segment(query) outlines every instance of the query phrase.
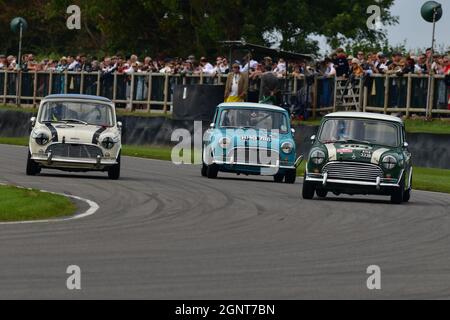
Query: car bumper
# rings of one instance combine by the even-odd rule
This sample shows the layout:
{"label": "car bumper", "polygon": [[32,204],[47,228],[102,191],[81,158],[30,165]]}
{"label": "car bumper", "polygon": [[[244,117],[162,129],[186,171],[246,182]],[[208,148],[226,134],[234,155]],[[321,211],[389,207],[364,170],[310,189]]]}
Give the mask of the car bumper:
{"label": "car bumper", "polygon": [[300,156],[296,161],[296,162],[290,165],[287,165],[281,164],[279,160],[277,160],[275,164],[260,164],[252,163],[240,162],[236,161],[232,158],[226,161],[214,159],[212,160],[212,164],[229,166],[230,167],[250,167],[254,168],[275,169],[292,170],[296,170],[303,160],[304,156]]}
{"label": "car bumper", "polygon": [[105,168],[113,166],[118,164],[117,160],[109,158],[101,158],[99,157],[94,159],[76,158],[56,157],[52,157],[51,154],[33,154],[31,159],[44,167],[51,168],[82,168],[96,170],[101,170]]}
{"label": "car bumper", "polygon": [[375,188],[376,190],[397,188],[401,187],[399,183],[402,179],[403,175],[403,171],[399,179],[391,180],[379,178],[375,181],[363,181],[347,179],[336,179],[328,178],[328,174],[306,174],[306,181],[319,185],[323,188],[336,187],[342,186],[343,188],[347,188],[352,186],[359,187]]}

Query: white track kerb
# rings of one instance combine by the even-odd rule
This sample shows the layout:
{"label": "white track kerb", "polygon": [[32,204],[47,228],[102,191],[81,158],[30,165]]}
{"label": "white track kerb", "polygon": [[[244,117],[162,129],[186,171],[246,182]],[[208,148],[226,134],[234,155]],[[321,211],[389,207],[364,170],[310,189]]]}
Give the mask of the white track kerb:
{"label": "white track kerb", "polygon": [[[83,213],[72,216],[65,218],[52,219],[42,220],[20,221],[14,222],[0,222],[0,225],[28,224],[43,223],[51,223],[62,222],[81,219],[93,215],[98,211],[100,207],[96,202],[76,196],[71,195],[52,192],[47,191],[43,190],[37,190],[41,192],[62,196],[73,199],[83,202],[88,203],[89,209]],[[0,185],[4,186],[8,186],[20,188],[30,190],[34,190],[31,188],[27,188],[14,186],[3,183],[0,183]]]}

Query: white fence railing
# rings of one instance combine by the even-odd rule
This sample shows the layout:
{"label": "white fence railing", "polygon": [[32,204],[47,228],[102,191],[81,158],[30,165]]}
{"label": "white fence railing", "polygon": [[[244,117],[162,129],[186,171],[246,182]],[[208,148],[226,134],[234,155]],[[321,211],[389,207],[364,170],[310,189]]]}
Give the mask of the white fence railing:
{"label": "white fence railing", "polygon": [[[116,73],[112,74],[104,74],[100,72],[54,72],[50,71],[28,72],[8,71],[0,71],[0,101],[4,103],[13,103],[19,106],[25,105],[36,107],[43,98],[50,94],[65,94],[70,93],[100,95],[109,98],[120,108],[127,108],[132,111],[171,113],[173,105],[172,98],[173,90],[176,85],[197,84],[223,85],[226,81],[226,75],[208,76],[203,74],[191,75],[172,75],[156,73],[136,73],[129,75]],[[353,85],[359,87],[357,100],[359,105],[358,110],[388,114],[389,113],[401,112],[409,116],[413,114],[426,114],[428,110],[432,115],[441,115],[450,114],[448,105],[450,90],[445,84],[445,76],[433,76],[429,82],[429,75],[406,74],[402,76],[390,75],[375,75],[369,78],[354,79]],[[324,113],[336,111],[346,107],[342,105],[342,99],[350,96],[351,83],[347,91],[342,89],[339,79],[316,76],[310,83],[309,90],[311,103],[307,107],[313,117]],[[306,88],[308,82],[303,75],[296,77],[290,75],[286,81],[285,77],[280,79],[280,87],[286,96],[292,102],[301,88]],[[259,82],[255,80],[250,83],[250,90],[253,94],[253,98],[257,100],[259,88]]]}

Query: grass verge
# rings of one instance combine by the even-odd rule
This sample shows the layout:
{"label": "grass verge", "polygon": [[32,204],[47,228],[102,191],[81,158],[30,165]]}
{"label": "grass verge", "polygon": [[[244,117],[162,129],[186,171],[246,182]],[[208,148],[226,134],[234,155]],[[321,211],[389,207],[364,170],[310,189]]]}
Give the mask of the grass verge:
{"label": "grass verge", "polygon": [[[0,186],[0,222],[31,221],[56,218],[67,216],[74,214],[76,210],[76,206],[67,198],[63,196],[45,193],[35,190],[24,189],[7,186]],[[17,206],[19,202],[21,206]]]}
{"label": "grass verge", "polygon": [[[414,188],[418,190],[438,192],[450,193],[450,170],[426,168],[414,168]],[[160,160],[171,161],[171,156],[172,150],[170,147],[162,146],[146,146],[124,145],[122,151],[122,155],[126,156]],[[10,138],[0,137],[0,144],[27,146],[28,144],[28,137],[20,138]],[[304,165],[299,167],[297,172],[298,176],[303,176],[305,170]]]}

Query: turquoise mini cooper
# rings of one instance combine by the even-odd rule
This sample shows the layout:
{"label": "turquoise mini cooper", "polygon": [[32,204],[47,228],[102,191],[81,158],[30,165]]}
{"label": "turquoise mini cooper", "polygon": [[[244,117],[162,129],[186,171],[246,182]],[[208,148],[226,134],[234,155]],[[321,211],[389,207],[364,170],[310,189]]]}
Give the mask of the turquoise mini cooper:
{"label": "turquoise mini cooper", "polygon": [[249,103],[224,103],[217,107],[214,118],[209,130],[205,133],[203,147],[203,164],[201,172],[203,176],[212,179],[217,178],[219,172],[233,173],[237,174],[273,176],[275,182],[293,184],[296,180],[296,169],[302,161],[302,157],[297,157],[294,136],[295,131],[290,127],[290,118],[288,112],[282,108],[269,105]]}
{"label": "turquoise mini cooper", "polygon": [[405,128],[402,120],[396,117],[367,113],[340,112],[325,116],[322,122],[317,136],[312,137],[313,146],[309,155],[303,187],[303,198],[311,199],[316,195],[321,198],[325,198],[330,191],[336,195],[345,194],[355,195],[360,194],[365,195],[369,194],[391,196],[391,203],[398,204],[409,201],[411,197],[413,170],[411,156],[406,139]]}

